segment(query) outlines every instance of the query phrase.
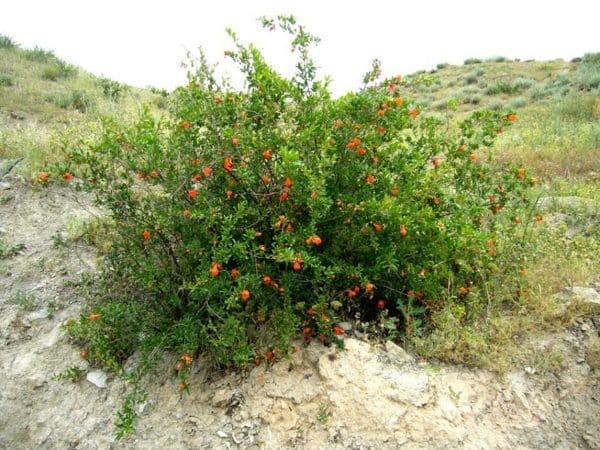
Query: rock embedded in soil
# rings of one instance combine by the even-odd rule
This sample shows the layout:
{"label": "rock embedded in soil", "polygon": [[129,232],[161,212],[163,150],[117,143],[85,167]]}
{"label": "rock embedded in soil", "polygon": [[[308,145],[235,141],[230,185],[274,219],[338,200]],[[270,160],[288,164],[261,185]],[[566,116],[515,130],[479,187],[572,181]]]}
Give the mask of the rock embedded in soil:
{"label": "rock embedded in soil", "polygon": [[107,386],[107,376],[104,372],[100,371],[93,371],[87,373],[86,376],[87,381],[88,381],[93,384],[99,388],[106,388]]}

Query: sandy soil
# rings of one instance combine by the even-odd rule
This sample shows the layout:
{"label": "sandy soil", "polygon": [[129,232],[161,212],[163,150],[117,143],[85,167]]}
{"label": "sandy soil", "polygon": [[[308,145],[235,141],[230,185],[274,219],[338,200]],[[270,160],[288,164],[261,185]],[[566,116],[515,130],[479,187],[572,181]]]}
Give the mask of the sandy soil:
{"label": "sandy soil", "polygon": [[125,388],[123,382],[109,375],[107,387],[102,389],[85,380],[75,383],[53,380],[54,375],[70,367],[87,365],[59,329],[64,321],[79,314],[82,303],[71,286],[85,272],[94,270],[95,252],[72,238],[78,225],[96,212],[71,192],[57,187],[37,191],[6,176],[0,190],[0,240],[20,250],[16,255],[0,258],[0,421],[0,449],[102,449],[109,448],[164,449],[236,448],[361,449],[401,448],[414,449],[488,449],[492,448],[535,449],[600,448],[600,370],[596,354],[599,344],[598,318],[582,320],[557,335],[539,337],[540,343],[557,342],[568,351],[561,374],[536,373],[530,368],[517,367],[505,376],[454,366],[423,363],[391,342],[378,348],[348,335],[344,352],[314,344],[295,354],[292,360],[254,368],[245,379],[233,373],[217,379],[209,377],[200,363],[195,363],[190,395],[179,396],[173,371],[175,360],[168,360],[149,381],[149,400],[139,408],[141,418],[134,434],[122,442],[114,439],[114,416]]}

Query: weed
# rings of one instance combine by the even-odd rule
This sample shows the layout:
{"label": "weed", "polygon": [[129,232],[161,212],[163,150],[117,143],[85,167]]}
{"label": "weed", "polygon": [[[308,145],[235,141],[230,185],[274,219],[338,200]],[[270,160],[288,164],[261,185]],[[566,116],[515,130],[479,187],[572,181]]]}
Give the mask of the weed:
{"label": "weed", "polygon": [[517,97],[515,98],[510,100],[508,104],[510,109],[517,110],[515,109],[520,109],[522,108],[528,104],[527,100],[523,97]]}
{"label": "weed", "polygon": [[487,95],[508,94],[513,94],[519,92],[520,88],[513,83],[506,81],[500,81],[495,84],[491,86],[488,86],[485,92]]}
{"label": "weed", "polygon": [[12,49],[18,47],[17,43],[11,38],[9,36],[2,34],[0,34],[0,48],[8,49]]}
{"label": "weed", "polygon": [[462,392],[458,391],[455,391],[449,384],[448,388],[449,394],[452,400],[456,403],[458,403],[460,399]]}
{"label": "weed", "polygon": [[530,89],[529,94],[532,100],[537,101],[541,100],[547,97],[548,93],[545,87],[540,85],[536,85]]}
{"label": "weed", "polygon": [[329,404],[323,402],[319,404],[318,411],[316,417],[317,421],[322,424],[325,424],[328,420],[331,415],[330,410]]}
{"label": "weed", "polygon": [[147,401],[148,395],[147,391],[137,382],[129,393],[125,395],[121,409],[117,413],[115,424],[117,429],[116,434],[116,439],[121,439],[129,434],[133,431],[138,418],[135,407]]}
{"label": "weed", "polygon": [[85,376],[85,370],[77,366],[72,366],[57,374],[53,376],[53,379],[57,381],[64,381],[68,380],[74,383],[81,381]]}
{"label": "weed", "polygon": [[68,93],[59,93],[48,97],[54,104],[63,109],[71,108],[83,113],[87,112],[92,107],[94,103],[91,97],[87,92],[80,90],[74,90]]}
{"label": "weed", "polygon": [[466,85],[467,84],[476,84],[478,80],[478,76],[476,71],[473,71],[466,75],[464,79]]}
{"label": "weed", "polygon": [[37,46],[33,49],[28,49],[24,50],[24,54],[25,58],[32,61],[43,62],[52,62],[57,60],[55,53],[51,51],[45,50]]}
{"label": "weed", "polygon": [[581,62],[578,67],[574,76],[575,82],[577,86],[580,90],[592,90],[600,88],[600,53],[589,53],[584,55]]}
{"label": "weed", "polygon": [[563,119],[581,122],[595,122],[600,120],[600,101],[597,96],[591,95],[577,94],[579,95],[570,96],[562,101],[557,106],[557,114]]}
{"label": "weed", "polygon": [[14,84],[14,79],[11,75],[4,73],[0,73],[0,86],[13,86]]}
{"label": "weed", "polygon": [[5,240],[0,239],[0,259],[4,259],[9,258],[15,256],[24,249],[26,248],[24,244],[21,243],[12,245],[7,243],[3,241]]}
{"label": "weed", "polygon": [[20,290],[8,296],[7,303],[16,305],[26,311],[31,311],[35,309],[38,304],[38,300],[34,294],[27,294]]}
{"label": "weed", "polygon": [[73,77],[77,74],[78,70],[76,67],[61,60],[56,59],[44,67],[42,74],[42,79],[53,81],[56,81],[61,78],[66,78]]}
{"label": "weed", "polygon": [[530,88],[536,84],[535,80],[531,78],[527,77],[518,77],[518,78],[513,79],[512,84],[516,90],[525,90]]}
{"label": "weed", "polygon": [[114,101],[118,101],[123,94],[126,89],[126,86],[120,83],[104,77],[101,77],[98,81],[104,95],[106,97]]}
{"label": "weed", "polygon": [[504,109],[505,107],[504,103],[501,101],[499,101],[495,100],[497,101],[492,101],[487,104],[486,107],[493,111],[499,111]]}

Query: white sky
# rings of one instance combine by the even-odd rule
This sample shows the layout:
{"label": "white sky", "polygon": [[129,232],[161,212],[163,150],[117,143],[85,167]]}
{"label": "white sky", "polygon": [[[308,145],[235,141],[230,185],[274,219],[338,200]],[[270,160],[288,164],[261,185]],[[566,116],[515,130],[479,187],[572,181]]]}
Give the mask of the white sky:
{"label": "white sky", "polygon": [[321,70],[320,75],[330,75],[334,81],[332,88],[338,94],[358,87],[373,58],[381,58],[384,75],[405,74],[421,69],[429,69],[442,62],[459,64],[469,57],[502,56],[525,59],[567,59],[600,50],[600,0],[493,0],[388,0],[339,1],[335,0],[173,0],[167,1],[145,0],[4,0],[0,8],[0,33],[8,35],[25,47],[39,46],[53,51],[60,57],[89,71],[137,86],[153,86],[171,89],[185,82],[185,70],[180,67],[187,50],[195,51],[200,44],[212,62],[224,63],[223,51],[232,47],[224,30],[228,25],[234,29],[242,41],[256,43],[276,68],[292,67],[288,42],[261,28],[256,18],[261,15],[294,14],[307,29],[323,39],[313,54]]}

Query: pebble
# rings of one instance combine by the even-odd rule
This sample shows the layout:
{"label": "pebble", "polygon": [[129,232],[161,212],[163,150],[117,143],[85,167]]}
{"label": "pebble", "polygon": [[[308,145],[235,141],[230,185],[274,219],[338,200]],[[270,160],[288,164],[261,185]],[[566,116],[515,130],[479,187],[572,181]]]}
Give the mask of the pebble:
{"label": "pebble", "polygon": [[12,186],[11,185],[9,182],[0,182],[0,190],[7,190],[11,189]]}

